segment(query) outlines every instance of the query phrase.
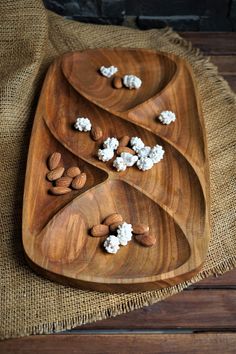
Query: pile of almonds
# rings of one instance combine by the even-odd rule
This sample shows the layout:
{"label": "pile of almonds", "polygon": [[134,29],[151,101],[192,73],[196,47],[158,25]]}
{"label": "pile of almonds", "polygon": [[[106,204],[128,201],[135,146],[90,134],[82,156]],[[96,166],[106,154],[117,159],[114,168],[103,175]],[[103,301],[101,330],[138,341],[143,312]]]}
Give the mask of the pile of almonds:
{"label": "pile of almonds", "polygon": [[78,166],[73,166],[65,170],[64,166],[60,166],[61,160],[61,154],[58,152],[54,152],[49,156],[48,161],[48,165],[49,171],[46,176],[49,181],[52,182],[53,185],[49,190],[50,193],[54,195],[61,195],[66,194],[72,191],[72,189],[77,190],[83,188],[86,182],[87,178],[86,174],[81,172]]}
{"label": "pile of almonds", "polygon": [[[102,224],[98,224],[93,226],[90,231],[91,236],[96,237],[104,237],[109,235],[109,233],[113,233],[117,230],[118,226],[122,224],[124,221],[122,215],[117,213],[114,213],[105,218],[105,219]],[[139,223],[141,224],[136,224],[132,225],[134,237],[138,243],[142,245],[142,246],[149,247],[153,246],[156,242],[156,240],[155,236],[150,233],[149,230],[149,226],[145,224]]]}

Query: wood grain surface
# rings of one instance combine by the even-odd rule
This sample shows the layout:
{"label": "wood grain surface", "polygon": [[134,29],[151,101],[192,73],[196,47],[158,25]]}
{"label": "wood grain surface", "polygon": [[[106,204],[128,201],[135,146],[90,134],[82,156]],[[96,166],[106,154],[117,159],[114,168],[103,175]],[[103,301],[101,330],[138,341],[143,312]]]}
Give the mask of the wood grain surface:
{"label": "wood grain surface", "polygon": [[[49,69],[40,98],[33,128],[27,166],[24,200],[23,223],[23,244],[28,261],[35,270],[54,280],[82,287],[104,291],[134,291],[155,289],[177,283],[189,278],[201,268],[206,256],[209,239],[209,202],[208,165],[204,126],[197,90],[190,68],[185,61],[177,57],[150,50],[108,49],[99,49],[67,54],[55,61]],[[102,140],[94,141],[88,133],[74,131],[72,127],[77,115],[90,118],[93,126],[99,126],[103,133],[103,138],[110,136],[120,138],[125,135],[140,137],[148,146],[162,145],[165,151],[164,159],[150,170],[143,172],[134,167],[118,174],[112,166],[112,161],[105,163],[98,160],[97,153]],[[156,245],[150,248],[146,248],[133,241],[126,247],[122,247],[116,255],[106,254],[103,249],[104,238],[93,238],[88,235],[89,229],[112,213],[120,213],[127,222],[133,224],[146,223],[157,240]],[[59,196],[49,194],[50,182],[46,181],[47,168],[46,159],[55,151],[61,153],[63,167],[78,166],[88,176],[84,188]],[[101,76],[97,71],[101,65],[114,65],[119,67],[119,74],[132,73],[142,78],[143,84],[140,90],[114,89],[111,80]],[[177,121],[169,126],[162,125],[156,118],[164,110],[171,110],[177,114]]]}

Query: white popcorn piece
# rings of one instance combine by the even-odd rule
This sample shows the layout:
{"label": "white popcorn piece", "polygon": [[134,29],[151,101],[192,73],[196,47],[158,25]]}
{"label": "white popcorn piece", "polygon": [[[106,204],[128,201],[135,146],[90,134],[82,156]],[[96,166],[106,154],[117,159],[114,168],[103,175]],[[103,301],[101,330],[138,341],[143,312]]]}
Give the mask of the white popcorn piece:
{"label": "white popcorn piece", "polygon": [[145,146],[142,148],[137,152],[139,157],[141,158],[142,157],[148,157],[149,154],[151,150],[151,147],[147,146]]}
{"label": "white popcorn piece", "polygon": [[116,150],[117,149],[119,145],[119,141],[115,138],[113,137],[109,137],[103,142],[103,146],[104,148],[108,148],[114,150]]}
{"label": "white popcorn piece", "polygon": [[118,238],[119,237],[117,237],[113,235],[109,235],[105,241],[104,242],[104,247],[107,252],[113,254],[118,253],[116,252],[120,249],[119,244],[120,246],[120,242]]}
{"label": "white popcorn piece", "polygon": [[117,238],[118,238],[120,243],[122,246],[126,246],[128,242],[132,239],[132,232],[133,230],[132,225],[125,222],[118,226],[117,231]]}
{"label": "white popcorn piece", "polygon": [[84,117],[78,117],[76,120],[75,125],[74,123],[74,128],[82,132],[82,131],[86,132],[91,130],[92,125],[89,119]]}
{"label": "white popcorn piece", "polygon": [[136,153],[145,146],[145,145],[142,140],[138,137],[132,137],[130,141],[130,143],[132,147],[132,148]]}
{"label": "white popcorn piece", "polygon": [[158,145],[156,145],[152,148],[151,149],[151,150],[148,156],[153,162],[155,164],[161,161],[163,158],[165,152],[162,146],[161,146],[157,144]]}
{"label": "white popcorn piece", "polygon": [[99,149],[98,152],[98,159],[104,162],[106,162],[112,159],[114,155],[114,151],[113,150],[109,148],[104,148],[106,149]]}
{"label": "white popcorn piece", "polygon": [[113,162],[113,167],[115,167],[118,172],[125,171],[127,167],[127,166],[123,158],[121,157],[116,157],[116,158]]}
{"label": "white popcorn piece", "polygon": [[144,171],[148,170],[152,168],[154,163],[153,162],[151,158],[147,157],[144,157],[140,158],[137,162],[137,166],[140,170]]}
{"label": "white popcorn piece", "polygon": [[174,113],[170,111],[165,111],[161,112],[161,113],[158,118],[160,121],[162,123],[167,125],[176,120],[176,116],[175,113]]}
{"label": "white popcorn piece", "polygon": [[100,69],[101,74],[106,77],[109,78],[115,74],[117,71],[118,73],[118,68],[112,65],[112,66],[109,67],[101,66]]}
{"label": "white popcorn piece", "polygon": [[142,83],[141,79],[134,75],[125,75],[123,78],[123,82],[126,87],[130,89],[139,89],[141,87]]}
{"label": "white popcorn piece", "polygon": [[121,157],[123,160],[126,166],[129,167],[133,166],[137,161],[138,160],[138,156],[130,154],[131,153],[124,152],[122,154],[121,152]]}

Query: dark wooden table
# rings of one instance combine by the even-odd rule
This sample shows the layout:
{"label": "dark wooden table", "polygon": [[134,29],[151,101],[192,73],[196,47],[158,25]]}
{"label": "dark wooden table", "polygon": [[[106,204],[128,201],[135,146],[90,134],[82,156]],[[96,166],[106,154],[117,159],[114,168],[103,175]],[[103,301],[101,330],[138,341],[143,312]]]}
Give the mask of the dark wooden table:
{"label": "dark wooden table", "polygon": [[[86,325],[70,331],[55,335],[36,336],[7,340],[0,343],[0,354],[6,354],[20,353],[24,354],[59,353],[99,353],[104,354],[117,353],[121,354],[132,353],[161,353],[182,354],[203,353],[236,353],[236,269],[216,278],[212,277],[198,283],[184,291],[152,306],[113,318]],[[233,90],[236,91],[236,33],[182,33],[183,37],[192,41],[193,45],[200,48],[207,55],[212,56],[212,60],[218,67],[220,72],[229,83]]]}

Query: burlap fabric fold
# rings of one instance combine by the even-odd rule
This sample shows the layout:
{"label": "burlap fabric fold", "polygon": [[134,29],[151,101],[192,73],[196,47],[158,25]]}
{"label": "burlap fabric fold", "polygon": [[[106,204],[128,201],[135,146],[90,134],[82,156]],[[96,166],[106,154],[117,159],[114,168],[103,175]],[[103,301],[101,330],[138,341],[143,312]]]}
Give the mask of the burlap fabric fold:
{"label": "burlap fabric fold", "polygon": [[[0,3],[0,147],[1,166],[0,175],[0,227],[1,231],[0,250],[1,301],[0,306],[0,338],[14,337],[40,333],[49,333],[69,329],[81,324],[124,313],[161,300],[180,291],[192,283],[212,274],[218,275],[233,268],[236,264],[235,211],[234,171],[236,98],[225,81],[218,75],[216,67],[197,50],[192,50],[191,45],[170,30],[152,30],[143,32],[136,30],[119,27],[83,24],[67,20],[46,11],[40,0],[5,0]],[[37,100],[46,70],[55,57],[69,51],[97,47],[114,47],[124,47],[151,48],[177,54],[187,59],[192,66],[195,74],[200,94],[207,133],[210,163],[212,237],[207,260],[201,272],[190,281],[163,290],[139,293],[113,295],[102,293],[78,290],[51,282],[33,273],[24,260],[21,242],[21,222],[22,200],[25,168],[30,135]]]}

